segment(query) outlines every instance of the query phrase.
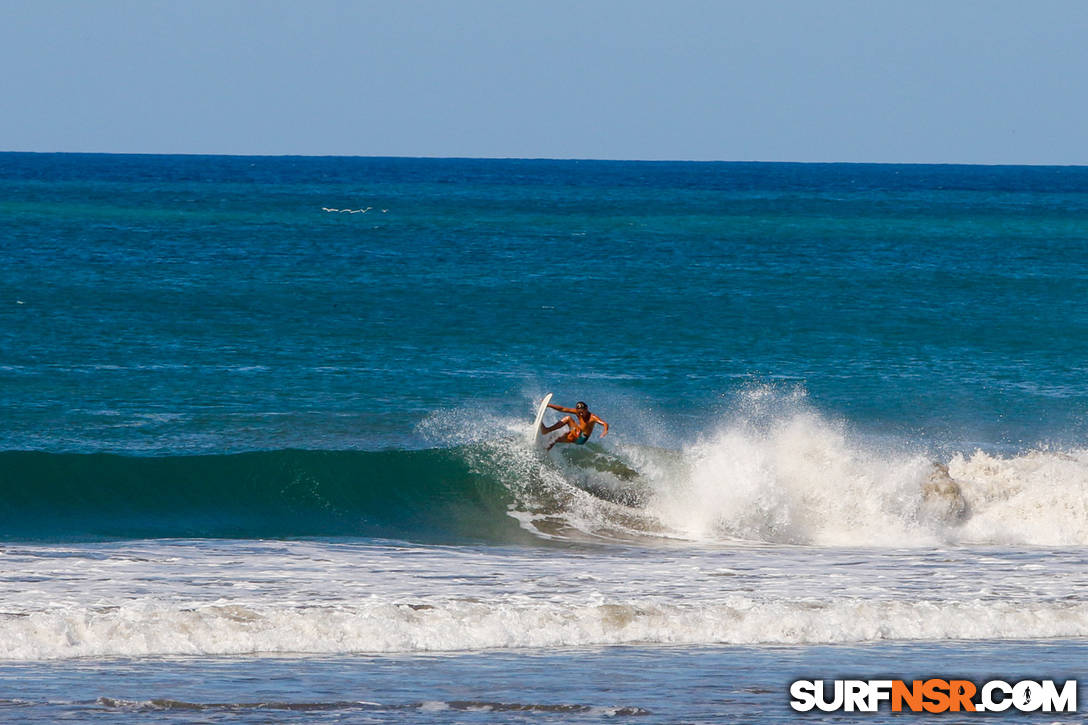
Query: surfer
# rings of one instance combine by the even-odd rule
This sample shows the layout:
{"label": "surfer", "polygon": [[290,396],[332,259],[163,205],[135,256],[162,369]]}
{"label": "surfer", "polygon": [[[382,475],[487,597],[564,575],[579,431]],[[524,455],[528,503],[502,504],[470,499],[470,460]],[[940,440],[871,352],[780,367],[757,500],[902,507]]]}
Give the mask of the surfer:
{"label": "surfer", "polygon": [[590,412],[586,403],[579,401],[573,409],[549,403],[546,407],[566,413],[574,414],[574,417],[568,415],[551,426],[545,426],[541,422],[541,433],[545,434],[556,430],[565,425],[569,428],[566,433],[559,436],[546,447],[548,451],[557,443],[572,443],[578,445],[584,445],[589,439],[597,423],[603,426],[602,438],[608,434],[609,424],[598,416]]}

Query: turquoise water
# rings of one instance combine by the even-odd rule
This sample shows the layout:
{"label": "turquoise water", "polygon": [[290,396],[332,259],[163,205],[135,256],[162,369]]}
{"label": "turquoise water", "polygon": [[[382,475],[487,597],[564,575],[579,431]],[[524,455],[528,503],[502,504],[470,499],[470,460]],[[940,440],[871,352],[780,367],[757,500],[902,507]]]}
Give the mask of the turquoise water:
{"label": "turquoise water", "polygon": [[[419,721],[781,721],[794,676],[1081,676],[1088,618],[1088,168],[0,154],[0,682],[19,682],[22,696],[0,695],[0,718],[261,719],[269,706],[284,720]],[[609,437],[543,454],[532,443],[531,416],[546,391],[567,406],[581,399],[612,425]],[[707,671],[743,672],[740,682],[707,680]],[[660,669],[656,689],[632,676]]]}
{"label": "turquoise water", "polygon": [[685,440],[719,419],[723,399],[759,384],[803,387],[819,409],[862,427],[932,444],[1074,444],[1084,440],[1088,342],[1088,169],[1067,168],[103,156],[5,154],[0,159],[0,198],[6,263],[1,272],[3,448],[77,451],[208,452],[262,448],[424,448],[416,426],[435,410],[457,406],[518,415],[543,391],[590,400],[635,435],[632,418],[650,411],[664,420],[637,437],[649,445]]}

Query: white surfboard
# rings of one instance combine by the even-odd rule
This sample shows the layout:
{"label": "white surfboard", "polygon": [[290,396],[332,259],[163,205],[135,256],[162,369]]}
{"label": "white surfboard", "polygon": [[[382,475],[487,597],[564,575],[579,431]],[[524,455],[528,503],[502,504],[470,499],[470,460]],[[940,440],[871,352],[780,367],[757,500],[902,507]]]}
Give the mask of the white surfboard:
{"label": "white surfboard", "polygon": [[538,445],[542,444],[543,437],[541,434],[541,425],[544,414],[553,395],[552,393],[547,393],[544,397],[538,409],[533,426],[533,440]]}

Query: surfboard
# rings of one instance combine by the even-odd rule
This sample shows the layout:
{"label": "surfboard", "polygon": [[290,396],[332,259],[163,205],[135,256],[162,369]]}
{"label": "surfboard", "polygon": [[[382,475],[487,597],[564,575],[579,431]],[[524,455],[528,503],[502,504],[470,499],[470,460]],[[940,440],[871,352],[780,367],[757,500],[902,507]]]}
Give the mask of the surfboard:
{"label": "surfboard", "polygon": [[553,395],[552,393],[547,393],[544,397],[538,408],[533,426],[533,440],[537,445],[541,445],[543,440],[540,429],[543,417],[549,403]]}

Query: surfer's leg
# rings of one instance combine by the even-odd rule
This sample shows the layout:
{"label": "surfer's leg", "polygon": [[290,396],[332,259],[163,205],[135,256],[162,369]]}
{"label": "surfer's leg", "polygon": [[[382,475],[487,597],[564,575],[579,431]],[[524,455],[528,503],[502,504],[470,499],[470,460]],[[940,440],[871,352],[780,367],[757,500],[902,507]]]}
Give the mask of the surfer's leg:
{"label": "surfer's leg", "polygon": [[570,443],[574,441],[576,436],[572,425],[570,430],[566,433],[559,436],[548,445],[546,449],[550,451],[557,443]]}
{"label": "surfer's leg", "polygon": [[565,417],[551,426],[545,426],[542,421],[541,426],[541,433],[549,433],[558,429],[565,425],[571,428],[571,425],[569,417]]}

